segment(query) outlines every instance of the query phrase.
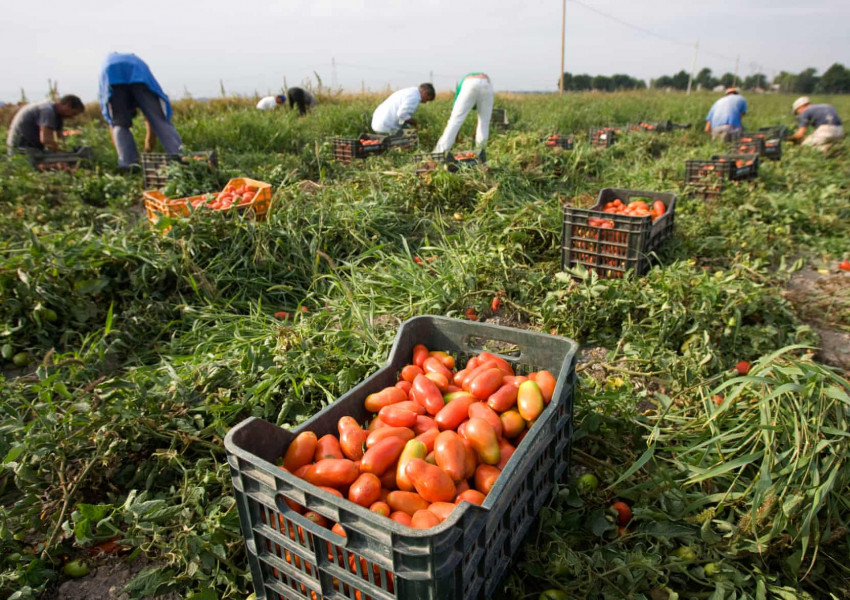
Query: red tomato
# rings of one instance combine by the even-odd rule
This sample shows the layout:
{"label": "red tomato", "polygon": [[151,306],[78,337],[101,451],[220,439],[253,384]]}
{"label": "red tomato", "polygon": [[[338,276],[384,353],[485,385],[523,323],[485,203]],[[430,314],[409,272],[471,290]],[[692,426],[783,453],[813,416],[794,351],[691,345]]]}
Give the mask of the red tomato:
{"label": "red tomato", "polygon": [[318,440],[313,460],[315,462],[327,458],[336,458],[340,459],[345,458],[341,449],[339,441],[336,437],[330,434],[327,434]]}
{"label": "red tomato", "polygon": [[[518,387],[511,382],[503,382],[503,385],[487,398],[487,405],[493,410],[497,412],[503,412],[513,407],[516,403]],[[504,379],[508,379],[506,376]]]}
{"label": "red tomato", "polygon": [[395,521],[401,524],[409,527],[411,524],[411,516],[405,512],[397,511],[390,514],[390,519]]}
{"label": "red tomato", "polygon": [[496,432],[489,422],[480,418],[470,418],[466,426],[464,437],[468,440],[482,462],[492,465],[499,463],[501,457]]}
{"label": "red tomato", "polygon": [[500,414],[500,419],[502,423],[503,432],[503,436],[510,439],[516,437],[525,430],[526,423],[517,410],[510,410]]}
{"label": "red tomato", "polygon": [[366,439],[366,445],[367,451],[379,443],[384,440],[393,438],[400,439],[405,442],[415,437],[413,430],[406,427],[394,427],[384,426],[369,433]]}
{"label": "red tomato", "polygon": [[438,467],[445,471],[454,482],[458,482],[465,478],[466,470],[466,449],[460,437],[454,431],[442,431],[435,440],[434,447],[435,459]]}
{"label": "red tomato", "polygon": [[440,359],[434,356],[430,356],[423,362],[423,369],[425,374],[432,373],[437,373],[443,375],[447,381],[453,378],[453,374],[443,363]]}
{"label": "red tomato", "polygon": [[478,466],[475,472],[475,488],[480,492],[486,496],[495,484],[501,472],[497,467],[484,464]]}
{"label": "red tomato", "polygon": [[504,470],[507,463],[516,450],[516,448],[506,440],[502,439],[499,442],[500,453],[501,457],[500,462],[496,465],[500,470]]}
{"label": "red tomato", "polygon": [[414,432],[417,436],[422,434],[431,429],[439,429],[435,420],[436,419],[429,416],[423,415],[418,415],[415,423],[412,428]]}
{"label": "red tomato", "polygon": [[748,374],[750,370],[751,366],[749,362],[745,361],[739,361],[736,365],[736,369],[739,375],[743,376]]}
{"label": "red tomato", "polygon": [[625,502],[619,501],[611,504],[611,509],[617,512],[617,521],[619,525],[624,527],[629,524],[632,518],[632,510]]}
{"label": "red tomato", "polygon": [[486,498],[484,494],[477,490],[470,489],[465,491],[458,494],[455,500],[455,504],[459,504],[464,501],[469,502],[476,505],[481,505]]}
{"label": "red tomato", "polygon": [[437,502],[429,504],[428,510],[436,515],[441,522],[447,519],[450,515],[452,511],[456,508],[455,504],[448,502]]}
{"label": "red tomato", "polygon": [[323,459],[308,467],[303,478],[310,483],[317,486],[325,486],[338,488],[351,484],[359,476],[359,470],[355,462],[347,459]]}
{"label": "red tomato", "polygon": [[424,362],[429,356],[429,352],[426,346],[420,344],[413,347],[413,356],[412,363],[416,366],[421,368],[423,366]]}
{"label": "red tomato", "polygon": [[443,408],[444,404],[443,398],[441,393],[437,386],[429,379],[423,375],[418,375],[414,380],[411,395],[413,400],[425,407],[426,411],[432,415],[436,415]]}
{"label": "red tomato", "polygon": [[438,427],[442,430],[455,430],[468,416],[469,406],[476,402],[476,399],[471,395],[465,392],[458,392],[456,396],[438,412],[434,419]]}
{"label": "red tomato", "polygon": [[420,374],[424,374],[424,371],[419,367],[415,365],[407,365],[402,369],[401,374],[401,378],[406,381],[412,383],[416,376]]}
{"label": "red tomato", "polygon": [[557,381],[549,371],[543,370],[536,374],[535,380],[541,392],[545,404],[548,405],[553,396]]}
{"label": "red tomato", "polygon": [[391,513],[391,509],[387,503],[382,501],[377,501],[369,507],[370,511],[385,517],[389,517]]}
{"label": "red tomato", "polygon": [[504,374],[499,368],[490,368],[479,374],[469,383],[469,392],[476,398],[480,400],[485,400],[502,386]]}
{"label": "red tomato", "polygon": [[400,389],[407,395],[409,395],[410,390],[412,386],[410,382],[403,380],[396,382],[395,387]]}
{"label": "red tomato", "polygon": [[412,516],[418,510],[427,510],[429,503],[421,497],[418,493],[403,491],[391,491],[387,496],[386,503],[395,511],[400,511]]}
{"label": "red tomato", "polygon": [[307,431],[299,434],[292,441],[287,449],[283,459],[283,465],[288,471],[293,472],[305,465],[313,461],[318,441],[316,434],[312,432]]}
{"label": "red tomato", "polygon": [[432,381],[437,387],[441,393],[445,392],[448,387],[450,381],[444,374],[430,372],[425,374],[425,377]]}
{"label": "red tomato", "polygon": [[428,502],[452,501],[456,493],[455,486],[450,476],[438,466],[432,465],[421,459],[412,458],[405,468],[405,473],[413,484],[419,495]]}
{"label": "red tomato", "polygon": [[502,425],[499,416],[486,404],[482,402],[477,402],[469,406],[469,418],[480,418],[488,422],[493,428],[499,440],[502,436]]}
{"label": "red tomato", "polygon": [[427,510],[418,510],[412,517],[410,527],[417,529],[428,529],[440,524],[440,519],[433,513]]}
{"label": "red tomato", "polygon": [[369,473],[362,473],[351,485],[349,489],[348,499],[354,503],[367,508],[379,500],[380,494],[381,482],[376,475]]}
{"label": "red tomato", "polygon": [[394,387],[388,387],[376,393],[369,394],[364,403],[366,410],[373,413],[376,413],[385,406],[408,400],[407,394],[398,388]]}
{"label": "red tomato", "polygon": [[498,296],[493,298],[491,304],[491,308],[493,312],[497,312],[499,310],[501,302],[500,298]]}
{"label": "red tomato", "polygon": [[399,407],[397,403],[396,405],[389,405],[381,408],[378,414],[383,422],[392,427],[411,427],[416,423],[417,419],[418,413],[411,410],[405,407]]}
{"label": "red tomato", "polygon": [[398,459],[407,441],[398,437],[389,437],[378,442],[368,449],[361,460],[360,471],[366,473],[372,473],[378,476],[383,475]]}
{"label": "red tomato", "polygon": [[369,432],[362,429],[355,419],[349,416],[345,416],[340,419],[338,423],[338,427],[340,443],[340,448],[345,457],[351,460],[358,460],[362,459],[366,442]]}
{"label": "red tomato", "polygon": [[443,351],[432,351],[428,354],[431,356],[439,359],[444,365],[447,369],[451,370],[455,368],[455,361],[454,357],[447,353]]}

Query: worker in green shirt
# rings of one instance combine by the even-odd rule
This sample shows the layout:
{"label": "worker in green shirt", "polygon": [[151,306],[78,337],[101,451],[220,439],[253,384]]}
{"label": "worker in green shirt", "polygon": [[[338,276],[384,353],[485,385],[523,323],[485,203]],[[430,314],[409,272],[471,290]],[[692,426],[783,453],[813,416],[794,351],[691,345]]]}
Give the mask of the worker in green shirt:
{"label": "worker in green shirt", "polygon": [[478,114],[478,118],[475,141],[477,147],[483,148],[489,136],[489,127],[494,101],[494,91],[489,77],[483,73],[469,73],[461,80],[457,88],[453,108],[446,127],[436,145],[435,152],[444,152],[450,150],[453,146],[460,128],[471,110],[476,107]]}

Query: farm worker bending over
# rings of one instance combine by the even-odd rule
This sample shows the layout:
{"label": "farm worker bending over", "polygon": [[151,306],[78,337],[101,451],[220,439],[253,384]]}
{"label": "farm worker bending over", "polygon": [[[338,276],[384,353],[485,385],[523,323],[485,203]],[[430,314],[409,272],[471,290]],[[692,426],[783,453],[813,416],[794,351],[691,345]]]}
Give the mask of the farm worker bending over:
{"label": "farm worker bending over", "polygon": [[475,138],[476,146],[481,147],[485,145],[489,135],[489,125],[493,107],[494,94],[492,85],[488,76],[483,73],[470,73],[463,78],[457,88],[453,108],[446,127],[436,145],[435,152],[445,152],[452,148],[462,124],[473,107],[477,108],[478,116],[476,134]]}
{"label": "farm worker bending over", "polygon": [[800,97],[792,105],[794,114],[798,115],[798,129],[788,140],[795,143],[804,137],[807,128],[810,124],[815,128],[814,132],[805,139],[801,144],[811,146],[822,151],[828,151],[832,144],[843,140],[844,134],[842,122],[833,106],[826,104],[812,105],[808,97]]}
{"label": "farm worker bending over", "polygon": [[435,97],[435,91],[433,85],[429,83],[424,83],[416,87],[405,88],[394,93],[376,108],[373,114],[371,126],[376,133],[391,134],[406,126],[415,126],[416,122],[413,115],[420,104],[432,101]]}
{"label": "farm worker bending over", "polygon": [[714,103],[707,116],[705,129],[706,133],[711,133],[713,139],[720,138],[727,140],[742,131],[742,116],[747,113],[747,102],[734,87],[726,90],[725,95]]}
{"label": "farm worker bending over", "polygon": [[9,155],[20,153],[28,154],[34,158],[47,153],[59,151],[58,138],[62,133],[64,119],[70,119],[84,113],[84,106],[80,98],[74,95],[65,95],[57,103],[50,100],[25,105],[16,112],[8,130],[7,141],[7,151]]}
{"label": "farm worker bending over", "polygon": [[307,112],[308,108],[312,108],[316,106],[317,102],[314,96],[305,90],[299,87],[293,87],[286,90],[289,97],[289,103],[290,109],[293,109],[297,104],[300,116],[305,116]]}
{"label": "farm worker bending over", "polygon": [[286,102],[286,97],[283,93],[279,95],[263,97],[257,104],[256,107],[259,110],[270,110],[275,109],[278,105],[282,105]]}
{"label": "farm worker bending over", "polygon": [[172,111],[171,104],[145,62],[134,54],[110,53],[102,66],[99,90],[99,96],[102,114],[112,130],[112,138],[118,154],[119,167],[126,169],[139,162],[138,151],[131,130],[132,120],[138,109],[144,114],[146,130],[144,151],[149,152],[153,146],[153,133],[159,139],[167,153],[178,154],[182,148],[182,141],[171,121]]}

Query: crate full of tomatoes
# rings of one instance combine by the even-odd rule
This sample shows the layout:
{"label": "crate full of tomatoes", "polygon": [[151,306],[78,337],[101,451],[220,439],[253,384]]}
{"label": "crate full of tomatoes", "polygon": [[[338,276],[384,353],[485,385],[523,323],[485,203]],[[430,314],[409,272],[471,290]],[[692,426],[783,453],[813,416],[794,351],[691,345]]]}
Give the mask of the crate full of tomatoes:
{"label": "crate full of tomatoes", "polygon": [[482,165],[486,160],[486,156],[483,150],[478,152],[469,150],[471,151],[437,152],[426,154],[413,155],[413,162],[415,165],[415,170],[417,174],[427,173],[442,168],[450,172],[456,172],[462,167],[468,167]]}
{"label": "crate full of tomatoes", "polygon": [[615,143],[617,135],[622,131],[617,128],[606,126],[607,127],[591,128],[588,135],[590,146],[597,148],[606,148],[611,146]]}
{"label": "crate full of tomatoes", "polygon": [[146,211],[149,221],[153,225],[162,217],[176,218],[189,216],[190,212],[198,210],[207,210],[249,212],[259,219],[265,218],[269,208],[272,194],[271,184],[247,178],[236,178],[230,180],[221,192],[206,194],[184,198],[170,199],[158,190],[147,191],[143,193]]}
{"label": "crate full of tomatoes", "polygon": [[730,180],[738,181],[754,179],[758,176],[759,162],[759,155],[756,153],[747,153],[743,154],[733,154],[715,155],[710,158],[720,164],[725,163],[730,163],[733,165],[730,170]]}
{"label": "crate full of tomatoes", "polygon": [[544,141],[545,145],[550,148],[560,148],[566,150],[572,150],[574,146],[574,141],[572,136],[554,134],[548,136]]}
{"label": "crate full of tomatoes", "polygon": [[580,265],[604,278],[621,278],[631,269],[640,277],[649,269],[649,254],[657,249],[663,241],[673,234],[676,194],[623,189],[606,188],[601,190],[595,205],[588,209],[565,206],[564,211],[562,254],[562,268],[566,270]]}
{"label": "crate full of tomatoes", "polygon": [[384,153],[388,149],[387,140],[388,136],[377,134],[369,134],[365,133],[356,138],[332,138],[331,140],[333,159],[344,164],[348,164],[354,159],[364,159],[368,157]]}
{"label": "crate full of tomatoes", "polygon": [[761,157],[771,160],[781,160],[781,146],[782,138],[778,131],[772,130],[752,132],[745,132],[741,133],[737,140],[731,143],[729,146],[730,151],[740,153],[758,153]]}
{"label": "crate full of tomatoes", "polygon": [[296,598],[474,599],[491,597],[540,508],[567,474],[571,445],[576,343],[561,337],[462,320],[427,316],[410,319],[400,326],[387,365],[292,431],[252,417],[229,431],[225,443],[256,596],[261,599]]}

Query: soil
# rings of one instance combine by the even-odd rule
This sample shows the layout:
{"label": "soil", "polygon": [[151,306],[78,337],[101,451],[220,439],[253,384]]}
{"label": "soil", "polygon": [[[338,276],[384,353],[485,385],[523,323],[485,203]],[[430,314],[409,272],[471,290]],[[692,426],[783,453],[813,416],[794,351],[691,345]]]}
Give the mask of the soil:
{"label": "soil", "polygon": [[[61,584],[56,591],[56,600],[129,600],[129,595],[122,592],[123,587],[128,583],[144,568],[154,566],[145,559],[141,558],[129,564],[120,558],[112,556],[103,563],[92,569],[89,575],[79,579],[69,580]],[[145,598],[145,600],[181,600],[175,592],[163,595]]]}
{"label": "soil", "polygon": [[821,346],[816,355],[817,359],[824,363],[842,370],[846,374],[850,374],[850,272],[822,272],[808,267],[794,274],[787,284],[783,294],[795,307],[801,319],[811,326],[821,339]]}

